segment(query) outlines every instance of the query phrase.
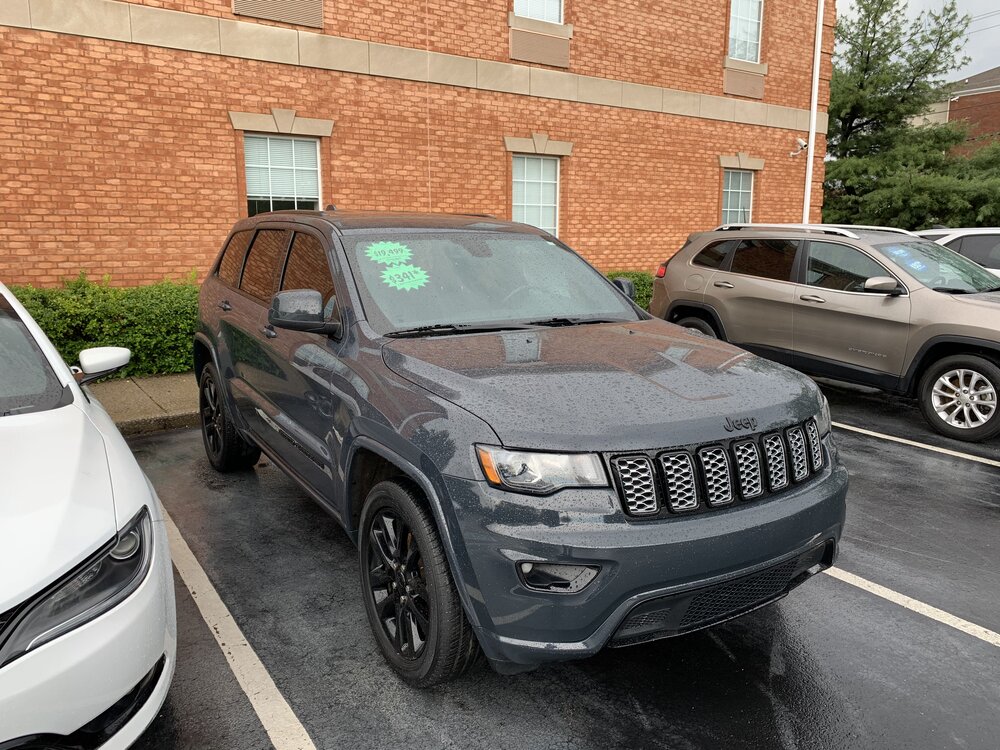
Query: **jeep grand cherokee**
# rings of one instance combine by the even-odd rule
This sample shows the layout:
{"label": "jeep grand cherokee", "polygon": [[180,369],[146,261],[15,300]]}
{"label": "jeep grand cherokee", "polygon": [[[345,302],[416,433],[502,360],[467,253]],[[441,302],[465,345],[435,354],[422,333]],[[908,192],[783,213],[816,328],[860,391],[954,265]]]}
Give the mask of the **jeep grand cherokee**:
{"label": "jeep grand cherokee", "polygon": [[557,239],[534,228],[484,217],[340,212],[266,213],[236,224],[202,289],[195,352],[204,442],[209,460],[220,471],[251,468],[263,452],[340,522],[359,548],[360,592],[375,639],[388,662],[411,684],[424,687],[458,676],[482,653],[503,674],[706,627],[779,599],[808,577],[833,563],[844,520],[847,476],[834,448],[825,400],[811,381],[791,370],[649,316],[630,302],[626,283],[612,284]]}

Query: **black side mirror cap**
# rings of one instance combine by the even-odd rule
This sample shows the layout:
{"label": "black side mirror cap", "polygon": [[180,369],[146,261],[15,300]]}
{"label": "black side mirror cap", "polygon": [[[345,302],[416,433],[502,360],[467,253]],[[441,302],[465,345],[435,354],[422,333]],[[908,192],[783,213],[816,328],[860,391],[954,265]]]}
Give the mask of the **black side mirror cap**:
{"label": "black side mirror cap", "polygon": [[334,313],[328,321],[324,316],[324,302],[320,292],[310,289],[281,291],[274,295],[268,314],[268,322],[272,327],[339,337],[342,331],[342,324],[334,306]]}
{"label": "black side mirror cap", "polygon": [[617,288],[631,300],[635,300],[635,285],[633,281],[625,277],[616,277],[612,282]]}

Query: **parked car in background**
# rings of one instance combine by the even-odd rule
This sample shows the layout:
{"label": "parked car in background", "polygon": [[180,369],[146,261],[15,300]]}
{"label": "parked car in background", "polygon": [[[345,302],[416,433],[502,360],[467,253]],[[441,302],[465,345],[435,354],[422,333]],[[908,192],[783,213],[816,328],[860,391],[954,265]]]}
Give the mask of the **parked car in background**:
{"label": "parked car in background", "polygon": [[957,252],[990,270],[994,274],[1000,277],[1000,228],[970,228],[954,229],[942,229],[924,230],[916,233],[921,237],[937,242]]}
{"label": "parked car in background", "polygon": [[173,578],[167,541],[157,496],[106,411],[80,386],[89,380],[116,371],[130,360],[127,348],[84,349],[76,375],[61,359],[53,346],[8,289],[0,284],[0,611],[0,746],[6,750],[29,748],[123,750],[134,742],[158,713],[168,691],[174,669],[176,635]]}
{"label": "parked car in background", "polygon": [[359,546],[360,589],[373,635],[386,661],[411,685],[427,686],[458,676],[483,652],[498,671],[507,673],[707,627],[767,604],[833,563],[844,520],[847,477],[833,444],[826,401],[813,382],[798,373],[652,318],[572,250],[539,229],[485,217],[329,211],[267,213],[237,223],[201,289],[195,356],[207,457],[220,472],[252,468],[262,451],[335,517]]}
{"label": "parked car in background", "polygon": [[686,245],[657,270],[650,311],[656,316],[730,342],[813,375],[830,377],[916,397],[929,424],[944,435],[966,441],[986,440],[1000,433],[997,399],[1000,385],[1000,280],[975,263],[939,244],[891,230],[834,227],[822,225],[731,225],[691,236]]}

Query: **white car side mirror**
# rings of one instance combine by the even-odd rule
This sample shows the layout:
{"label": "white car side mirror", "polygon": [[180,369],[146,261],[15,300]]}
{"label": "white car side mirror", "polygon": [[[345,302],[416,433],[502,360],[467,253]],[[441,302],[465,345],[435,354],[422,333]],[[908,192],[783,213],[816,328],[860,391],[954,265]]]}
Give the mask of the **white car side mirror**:
{"label": "white car side mirror", "polygon": [[128,348],[120,347],[97,347],[82,350],[79,355],[80,368],[83,376],[78,378],[78,382],[83,384],[110,374],[126,366],[130,362],[131,353]]}

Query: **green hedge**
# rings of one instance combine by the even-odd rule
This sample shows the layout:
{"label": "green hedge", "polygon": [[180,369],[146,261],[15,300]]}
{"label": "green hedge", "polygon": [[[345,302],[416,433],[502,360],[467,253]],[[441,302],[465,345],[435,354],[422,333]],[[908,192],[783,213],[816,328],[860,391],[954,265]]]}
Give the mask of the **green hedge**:
{"label": "green hedge", "polygon": [[649,273],[640,271],[614,271],[607,274],[610,279],[620,277],[624,277],[633,281],[635,285],[635,302],[644,310],[648,310],[651,301],[653,289],[653,275]]}
{"label": "green hedge", "polygon": [[197,317],[198,286],[193,281],[178,283],[168,281],[140,287],[112,287],[105,283],[93,283],[82,276],[57,288],[12,287],[14,293],[49,337],[67,363],[75,364],[82,349],[97,346],[123,346],[132,350],[131,363],[118,376],[161,374],[185,372],[193,368],[192,343]]}

